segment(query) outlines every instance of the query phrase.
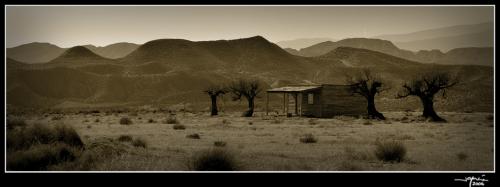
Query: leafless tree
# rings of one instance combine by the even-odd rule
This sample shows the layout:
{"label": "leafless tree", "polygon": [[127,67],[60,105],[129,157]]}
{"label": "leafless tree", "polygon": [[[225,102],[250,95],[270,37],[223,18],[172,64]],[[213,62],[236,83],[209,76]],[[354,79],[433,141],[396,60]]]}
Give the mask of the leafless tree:
{"label": "leafless tree", "polygon": [[367,113],[370,118],[386,120],[383,114],[377,111],[375,104],[375,96],[376,94],[389,89],[389,88],[378,75],[372,74],[370,70],[366,69],[361,70],[363,71],[353,75],[355,76],[346,75],[346,82],[351,85],[351,89],[352,93],[361,95],[366,98],[367,102]]}
{"label": "leafless tree", "polygon": [[218,114],[217,103],[217,99],[218,97],[223,95],[228,92],[228,90],[225,86],[217,85],[209,85],[204,91],[204,93],[208,94],[211,100],[211,116],[219,115]]}
{"label": "leafless tree", "polygon": [[254,101],[255,99],[259,94],[262,90],[260,85],[258,81],[256,80],[249,80],[239,79],[239,80],[232,82],[229,87],[230,92],[233,94],[233,100],[241,100],[242,96],[246,98],[248,102],[248,110],[242,114],[245,117],[251,117],[253,116],[254,108]]}
{"label": "leafless tree", "polygon": [[446,90],[454,86],[459,83],[459,81],[456,76],[452,76],[449,72],[441,71],[432,71],[413,78],[414,79],[410,81],[405,83],[403,86],[403,90],[398,94],[398,98],[404,98],[410,96],[418,96],[423,104],[423,117],[428,118],[433,121],[440,122],[446,122],[446,120],[438,116],[433,107],[435,93],[436,94],[441,91],[443,98],[446,98]]}

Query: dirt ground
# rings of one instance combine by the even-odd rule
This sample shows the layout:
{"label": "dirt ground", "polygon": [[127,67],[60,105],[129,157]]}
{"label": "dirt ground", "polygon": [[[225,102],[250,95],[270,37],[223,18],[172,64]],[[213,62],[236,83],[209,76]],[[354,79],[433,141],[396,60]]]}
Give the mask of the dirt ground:
{"label": "dirt ground", "polygon": [[[116,140],[120,135],[128,135],[146,140],[147,148],[135,147],[126,142],[127,152],[96,165],[92,170],[121,171],[125,170],[168,171],[188,171],[187,163],[194,154],[200,151],[213,148],[215,140],[226,142],[225,149],[234,154],[237,161],[248,171],[349,171],[354,170],[371,171],[493,171],[494,147],[494,130],[493,115],[489,113],[458,113],[450,112],[438,113],[449,123],[434,123],[419,119],[420,112],[385,112],[386,121],[380,121],[349,117],[339,117],[328,119],[266,116],[258,111],[252,118],[239,117],[240,113],[223,113],[216,117],[210,117],[208,113],[177,112],[175,115],[180,124],[185,126],[185,129],[173,129],[174,124],[166,124],[167,113],[154,112],[124,113],[107,113],[102,112],[91,114],[65,114],[59,119],[53,117],[59,114],[32,115],[27,118],[27,123],[65,123],[73,126],[86,143],[105,138]],[[397,163],[384,162],[377,159],[374,153],[376,140],[400,140],[408,150],[404,161]],[[298,140],[310,132],[318,141],[314,143],[303,143]],[[121,117],[129,117],[134,122],[130,125],[119,124]],[[198,133],[201,139],[187,138],[187,135]]]}

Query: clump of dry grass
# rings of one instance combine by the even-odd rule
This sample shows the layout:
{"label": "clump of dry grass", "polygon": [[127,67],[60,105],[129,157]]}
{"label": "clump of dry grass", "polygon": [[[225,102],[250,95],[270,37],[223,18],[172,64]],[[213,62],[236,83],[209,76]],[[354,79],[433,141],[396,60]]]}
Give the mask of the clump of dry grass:
{"label": "clump of dry grass", "polygon": [[173,129],[176,130],[182,130],[186,129],[185,125],[179,124],[175,124],[174,126],[173,124]]}
{"label": "clump of dry grass", "polygon": [[131,135],[120,135],[117,139],[118,141],[123,142],[131,142],[133,139]]}
{"label": "clump of dry grass", "polygon": [[395,141],[377,141],[376,144],[375,156],[380,160],[388,162],[400,162],[404,160],[406,153],[406,148],[401,142]]}
{"label": "clump of dry grass", "polygon": [[133,146],[138,147],[146,148],[147,147],[147,143],[144,139],[140,138],[137,138],[133,140],[132,143]]}
{"label": "clump of dry grass", "polygon": [[313,137],[315,136],[313,135],[309,133],[310,134],[306,134],[298,140],[300,140],[300,142],[305,143],[316,143],[318,141],[317,138]]}
{"label": "clump of dry grass", "polygon": [[492,121],[493,121],[494,117],[493,115],[487,115],[486,118],[487,120]]}
{"label": "clump of dry grass", "polygon": [[468,157],[469,156],[465,153],[461,152],[459,153],[457,153],[457,158],[461,161],[463,161],[467,159]]}
{"label": "clump of dry grass", "polygon": [[186,136],[186,138],[195,139],[200,139],[200,135],[196,133],[192,134],[190,134]]}
{"label": "clump of dry grass", "polygon": [[223,119],[222,122],[223,125],[228,125],[232,123],[226,119]]}
{"label": "clump of dry grass", "polygon": [[101,121],[97,118],[97,120],[96,118],[94,122],[98,123],[99,122]]}
{"label": "clump of dry grass", "polygon": [[148,123],[154,123],[156,122],[152,119],[148,119]]}
{"label": "clump of dry grass", "polygon": [[215,148],[213,149],[205,150],[197,153],[193,155],[191,159],[188,162],[188,169],[196,171],[237,171],[242,169],[241,165],[236,161],[236,157],[232,153],[225,149],[219,148]]}
{"label": "clump of dry grass", "polygon": [[365,120],[363,123],[363,125],[373,125],[373,123],[369,120]]}
{"label": "clump of dry grass", "polygon": [[226,146],[227,143],[223,141],[215,141],[214,144],[214,146],[218,147],[222,147]]}
{"label": "clump of dry grass", "polygon": [[133,123],[131,119],[127,117],[122,117],[119,122],[119,124],[124,125],[131,125]]}
{"label": "clump of dry grass", "polygon": [[178,124],[180,123],[174,115],[170,115],[170,117],[169,115],[165,121],[166,124]]}
{"label": "clump of dry grass", "polygon": [[249,120],[248,125],[253,125],[253,123],[254,122],[250,121]]}
{"label": "clump of dry grass", "polygon": [[51,144],[37,144],[30,147],[30,149],[22,150],[17,150],[9,153],[7,158],[7,170],[24,171],[32,171],[47,170],[49,166],[61,163],[75,160],[76,156],[76,150],[72,147],[66,144],[62,143],[55,143]]}
{"label": "clump of dry grass", "polygon": [[61,120],[63,117],[60,115],[55,115],[57,116],[53,116],[51,119],[51,120],[56,121],[57,120]]}
{"label": "clump of dry grass", "polygon": [[10,117],[10,115],[7,119],[7,129],[13,129],[17,127],[25,127],[27,125],[25,121],[26,120],[20,117]]}
{"label": "clump of dry grass", "polygon": [[359,165],[352,162],[346,161],[345,161],[340,164],[340,166],[336,169],[339,171],[361,171],[363,170]]}

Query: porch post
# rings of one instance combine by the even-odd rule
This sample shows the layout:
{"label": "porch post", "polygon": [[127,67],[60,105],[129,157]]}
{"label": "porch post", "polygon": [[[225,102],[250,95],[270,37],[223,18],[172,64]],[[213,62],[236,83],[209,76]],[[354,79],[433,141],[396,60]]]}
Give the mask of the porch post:
{"label": "porch post", "polygon": [[268,115],[269,101],[269,92],[266,92],[266,117]]}

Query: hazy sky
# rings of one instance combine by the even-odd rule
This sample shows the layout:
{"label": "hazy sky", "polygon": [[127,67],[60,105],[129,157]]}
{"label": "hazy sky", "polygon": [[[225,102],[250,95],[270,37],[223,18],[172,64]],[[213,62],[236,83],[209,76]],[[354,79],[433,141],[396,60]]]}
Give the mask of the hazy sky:
{"label": "hazy sky", "polygon": [[6,44],[8,48],[31,42],[47,42],[55,44],[61,47],[69,47],[77,45],[91,44],[102,46],[118,42],[131,42],[140,44],[154,39],[167,38],[181,38],[195,41],[204,40],[231,39],[260,35],[273,42],[300,38],[327,37],[338,39],[350,37],[367,37],[385,34],[405,33],[454,25],[480,23],[494,20],[493,7],[380,7],[312,6],[302,7],[238,6],[193,6],[189,7],[171,6],[123,6],[119,7],[113,6],[6,6]]}

